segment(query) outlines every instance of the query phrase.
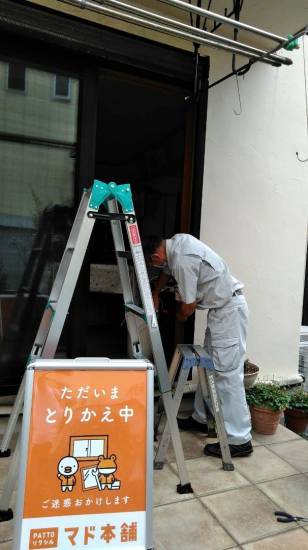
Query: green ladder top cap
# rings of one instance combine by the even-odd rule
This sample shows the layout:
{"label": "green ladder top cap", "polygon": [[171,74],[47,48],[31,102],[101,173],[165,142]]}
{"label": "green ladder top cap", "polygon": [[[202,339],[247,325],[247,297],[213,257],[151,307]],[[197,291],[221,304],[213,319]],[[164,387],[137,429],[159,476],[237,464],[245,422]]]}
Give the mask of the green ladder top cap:
{"label": "green ladder top cap", "polygon": [[90,208],[98,210],[101,205],[107,200],[113,198],[117,200],[121,205],[124,213],[130,213],[134,212],[134,208],[133,204],[130,184],[117,185],[115,182],[105,183],[98,180],[94,180],[92,191],[89,204]]}
{"label": "green ladder top cap", "polygon": [[299,42],[298,38],[294,38],[293,40],[293,36],[292,34],[288,34],[287,37],[290,42],[284,47],[285,50],[290,51],[294,50],[295,49],[299,49]]}

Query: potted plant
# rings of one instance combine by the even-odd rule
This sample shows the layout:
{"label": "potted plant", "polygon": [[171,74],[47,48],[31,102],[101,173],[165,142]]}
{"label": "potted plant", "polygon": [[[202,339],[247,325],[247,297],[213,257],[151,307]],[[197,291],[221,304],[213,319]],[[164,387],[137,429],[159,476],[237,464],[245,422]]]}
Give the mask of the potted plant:
{"label": "potted plant", "polygon": [[259,373],[259,367],[253,363],[250,362],[247,358],[244,363],[244,384],[246,389],[247,389],[253,386],[256,380]]}
{"label": "potted plant", "polygon": [[290,396],[288,392],[275,383],[256,383],[253,387],[249,388],[246,392],[247,401],[250,407],[252,423],[252,426],[255,431],[259,433],[269,435],[274,434],[277,429],[282,413],[287,408],[290,398]]}
{"label": "potted plant", "polygon": [[293,391],[290,395],[290,400],[287,408],[285,411],[285,423],[286,427],[293,431],[297,433],[302,433],[306,431],[308,420],[308,393],[301,389]]}

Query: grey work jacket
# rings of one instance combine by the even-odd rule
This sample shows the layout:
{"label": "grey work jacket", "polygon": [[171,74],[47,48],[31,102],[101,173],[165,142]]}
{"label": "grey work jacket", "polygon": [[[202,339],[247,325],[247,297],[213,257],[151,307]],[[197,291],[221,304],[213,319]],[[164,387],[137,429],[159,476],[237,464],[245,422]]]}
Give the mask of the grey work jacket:
{"label": "grey work jacket", "polygon": [[237,290],[241,289],[244,285],[232,276],[224,260],[209,247],[194,237],[188,234],[176,234],[170,239],[166,239],[166,248],[168,267],[171,274],[177,282],[179,293],[183,302],[189,304],[197,301],[197,309],[210,309],[223,307],[232,297],[233,293]]}

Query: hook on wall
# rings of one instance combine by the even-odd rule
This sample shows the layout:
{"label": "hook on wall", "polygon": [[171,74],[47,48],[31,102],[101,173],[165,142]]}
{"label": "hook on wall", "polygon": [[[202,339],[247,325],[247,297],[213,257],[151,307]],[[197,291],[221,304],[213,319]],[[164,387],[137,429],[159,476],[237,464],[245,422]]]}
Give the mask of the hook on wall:
{"label": "hook on wall", "polygon": [[242,113],[242,107],[240,91],[238,78],[238,74],[236,72],[235,77],[236,75],[236,80],[238,96],[240,110],[239,112],[234,108],[233,107],[233,111],[236,116],[240,116]]}
{"label": "hook on wall", "polygon": [[302,159],[299,157],[299,153],[297,152],[296,152],[297,159],[301,162],[305,163],[306,162],[308,161],[308,156],[306,159]]}

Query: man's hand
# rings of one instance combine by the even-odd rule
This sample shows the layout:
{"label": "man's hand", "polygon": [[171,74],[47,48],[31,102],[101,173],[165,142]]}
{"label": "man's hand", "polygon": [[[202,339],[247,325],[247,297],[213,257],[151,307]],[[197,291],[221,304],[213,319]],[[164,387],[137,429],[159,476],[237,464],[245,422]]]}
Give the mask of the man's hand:
{"label": "man's hand", "polygon": [[197,306],[197,302],[194,302],[190,304],[187,304],[183,302],[181,302],[178,308],[176,317],[178,321],[183,321],[183,322],[187,320],[187,318],[193,314]]}
{"label": "man's hand", "polygon": [[159,308],[160,300],[160,296],[159,298],[160,293],[163,288],[167,283],[170,277],[170,275],[165,273],[162,271],[159,277],[153,290],[152,291],[152,296],[154,304],[155,311],[158,312]]}

